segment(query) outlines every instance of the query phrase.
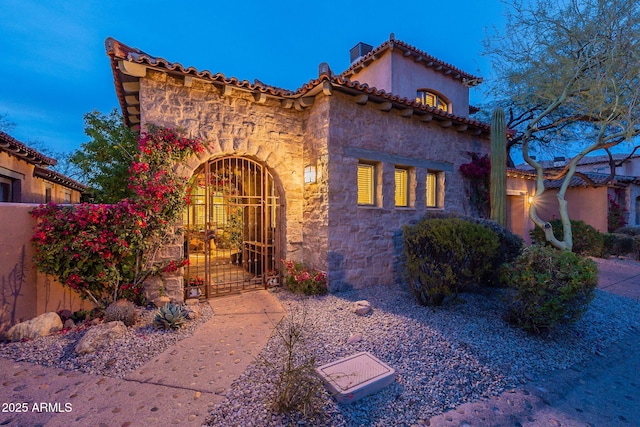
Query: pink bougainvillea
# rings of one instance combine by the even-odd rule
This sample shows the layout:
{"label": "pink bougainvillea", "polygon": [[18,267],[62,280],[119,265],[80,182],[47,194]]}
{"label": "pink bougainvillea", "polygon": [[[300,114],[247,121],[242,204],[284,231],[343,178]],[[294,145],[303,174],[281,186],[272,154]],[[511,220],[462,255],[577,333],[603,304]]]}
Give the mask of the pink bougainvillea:
{"label": "pink bougainvillea", "polygon": [[102,307],[122,297],[141,303],[143,282],[148,276],[162,272],[176,271],[185,264],[185,260],[162,263],[156,261],[156,252],[170,237],[172,228],[183,212],[186,202],[186,180],[173,172],[173,165],[190,155],[205,150],[201,140],[185,138],[174,130],[162,128],[152,128],[150,132],[142,134],[140,140],[140,152],[130,168],[130,185],[135,191],[136,196],[130,200],[123,200],[115,204],[83,204],[72,206],[60,206],[52,203],[38,207],[31,212],[38,221],[32,239],[35,249],[34,263],[40,271],[55,276],[64,285],[76,290],[84,297]]}

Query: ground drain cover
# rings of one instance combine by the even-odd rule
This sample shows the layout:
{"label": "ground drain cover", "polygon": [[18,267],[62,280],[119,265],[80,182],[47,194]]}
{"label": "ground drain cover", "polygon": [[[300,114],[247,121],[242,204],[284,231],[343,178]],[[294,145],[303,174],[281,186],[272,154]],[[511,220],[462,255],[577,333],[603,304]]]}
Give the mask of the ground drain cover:
{"label": "ground drain cover", "polygon": [[351,403],[378,391],[392,383],[395,379],[395,370],[379,360],[368,352],[361,352],[318,367],[316,371],[327,387],[339,403]]}

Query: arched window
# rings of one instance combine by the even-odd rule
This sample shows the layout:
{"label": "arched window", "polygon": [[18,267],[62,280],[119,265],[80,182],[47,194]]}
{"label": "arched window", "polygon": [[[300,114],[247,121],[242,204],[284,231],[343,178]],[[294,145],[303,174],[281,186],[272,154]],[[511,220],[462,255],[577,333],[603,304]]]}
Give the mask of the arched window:
{"label": "arched window", "polygon": [[446,112],[450,112],[450,103],[445,97],[438,93],[432,90],[426,89],[418,89],[415,101],[429,106],[434,107]]}

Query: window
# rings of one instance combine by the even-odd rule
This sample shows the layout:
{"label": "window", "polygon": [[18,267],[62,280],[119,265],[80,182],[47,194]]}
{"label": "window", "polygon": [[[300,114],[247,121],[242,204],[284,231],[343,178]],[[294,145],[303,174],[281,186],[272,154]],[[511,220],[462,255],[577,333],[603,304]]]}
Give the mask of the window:
{"label": "window", "polygon": [[63,195],[64,199],[64,203],[71,203],[71,192],[65,191],[64,191]]}
{"label": "window", "polygon": [[426,206],[432,208],[437,206],[437,173],[429,171],[426,178]]}
{"label": "window", "polygon": [[367,205],[371,206],[375,204],[375,165],[362,163],[358,163],[357,179],[358,201],[358,205]]}
{"label": "window", "polygon": [[50,186],[46,186],[45,189],[45,203],[48,203],[52,201],[52,189]]}
{"label": "window", "polygon": [[11,202],[13,201],[12,196],[12,180],[4,177],[0,177],[0,202]]}
{"label": "window", "polygon": [[408,207],[408,170],[400,168],[395,168],[395,207]]}
{"label": "window", "polygon": [[441,95],[427,89],[418,89],[416,97],[416,102],[422,103],[422,104],[437,108],[442,111],[449,112],[449,104],[448,100]]}

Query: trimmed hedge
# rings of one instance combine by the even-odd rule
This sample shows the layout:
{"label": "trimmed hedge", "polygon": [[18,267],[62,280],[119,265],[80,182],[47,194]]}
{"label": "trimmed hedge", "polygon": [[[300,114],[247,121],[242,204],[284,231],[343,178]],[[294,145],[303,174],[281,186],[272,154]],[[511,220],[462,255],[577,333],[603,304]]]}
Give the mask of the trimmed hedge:
{"label": "trimmed hedge", "polygon": [[509,304],[508,321],[529,332],[539,334],[549,331],[559,325],[572,323],[581,318],[595,295],[595,289],[598,283],[598,265],[590,259],[581,257],[571,252],[557,249],[547,246],[534,245],[526,249],[514,263],[503,265],[501,279],[516,290]]}
{"label": "trimmed hedge", "polygon": [[457,294],[470,286],[479,284],[493,267],[499,244],[498,236],[491,230],[474,223],[455,218],[447,219],[423,219],[414,226],[405,226],[404,231],[404,251],[407,275],[410,289],[421,305],[441,305],[446,297]]}

